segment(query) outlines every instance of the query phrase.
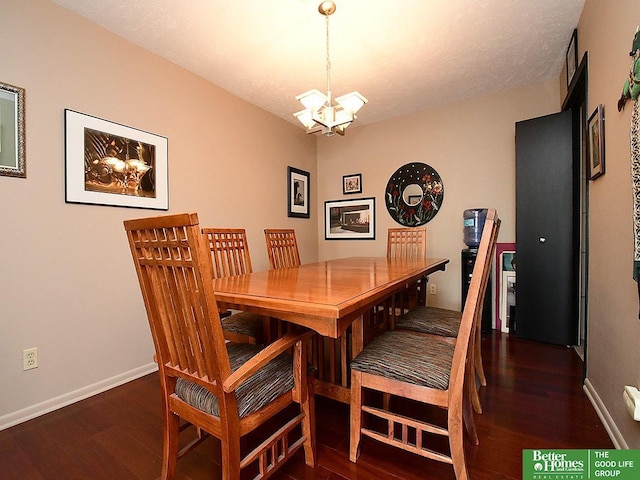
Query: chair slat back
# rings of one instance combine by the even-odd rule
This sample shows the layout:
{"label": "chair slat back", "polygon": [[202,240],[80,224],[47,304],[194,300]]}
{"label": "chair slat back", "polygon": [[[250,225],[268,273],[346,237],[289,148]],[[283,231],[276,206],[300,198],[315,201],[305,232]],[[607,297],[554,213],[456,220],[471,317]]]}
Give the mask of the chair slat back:
{"label": "chair slat back", "polygon": [[295,230],[291,229],[265,229],[264,231],[270,266],[271,270],[299,266],[301,262],[300,261],[299,253],[296,239]]}
{"label": "chair slat back", "polygon": [[491,262],[496,243],[501,221],[498,217],[495,209],[488,209],[469,288],[464,306],[460,327],[456,342],[450,380],[450,394],[457,394],[462,395],[462,390],[464,379],[465,364],[472,341],[472,335],[479,326],[479,322],[482,314],[482,307],[491,268]]}
{"label": "chair slat back", "polygon": [[199,228],[197,213],[130,220],[124,222],[154,342],[161,375],[186,378],[219,393],[222,382],[230,373],[230,365],[213,290],[210,255],[205,245]]}
{"label": "chair slat back", "polygon": [[424,258],[426,253],[426,227],[422,227],[408,228],[388,228],[387,258],[400,258],[407,259]]}
{"label": "chair slat back", "polygon": [[211,252],[213,272],[213,278],[219,278],[244,274],[252,272],[252,268],[245,229],[202,228],[202,232]]}

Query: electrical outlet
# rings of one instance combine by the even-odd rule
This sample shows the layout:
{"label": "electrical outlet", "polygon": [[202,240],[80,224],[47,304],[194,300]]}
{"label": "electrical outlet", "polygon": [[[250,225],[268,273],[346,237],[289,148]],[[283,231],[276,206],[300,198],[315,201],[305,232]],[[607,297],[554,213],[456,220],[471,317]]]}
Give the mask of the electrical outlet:
{"label": "electrical outlet", "polygon": [[432,295],[436,295],[437,291],[436,286],[436,284],[429,284],[429,293]]}
{"label": "electrical outlet", "polygon": [[33,369],[38,367],[38,361],[37,346],[32,348],[23,350],[23,371]]}

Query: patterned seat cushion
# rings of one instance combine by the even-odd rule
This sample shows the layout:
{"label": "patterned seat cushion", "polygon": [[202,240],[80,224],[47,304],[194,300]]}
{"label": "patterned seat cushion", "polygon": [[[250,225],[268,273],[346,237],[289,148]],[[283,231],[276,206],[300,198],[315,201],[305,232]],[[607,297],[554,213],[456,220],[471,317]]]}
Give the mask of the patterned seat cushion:
{"label": "patterned seat cushion", "polygon": [[[293,360],[290,354],[283,353],[263,367],[250,377],[235,390],[240,418],[255,412],[281,395],[293,389],[294,385],[293,372]],[[185,379],[178,378],[175,391],[178,397],[198,409],[215,416],[219,416],[218,398],[205,388]],[[250,344],[226,343],[232,371],[235,371],[261,350],[260,348]]]}
{"label": "patterned seat cushion", "polygon": [[222,320],[222,326],[223,330],[233,333],[261,339],[263,335],[263,317],[252,313],[244,312],[239,312],[223,319]]}
{"label": "patterned seat cushion", "polygon": [[351,363],[351,368],[354,370],[421,386],[443,390],[448,388],[454,349],[453,345],[434,337],[426,337],[420,334],[408,331],[397,331],[388,331],[374,339]]}
{"label": "patterned seat cushion", "polygon": [[417,332],[449,337],[457,337],[460,326],[462,316],[462,312],[434,307],[423,306],[419,306],[400,317],[396,323],[396,329],[401,330],[408,330]]}

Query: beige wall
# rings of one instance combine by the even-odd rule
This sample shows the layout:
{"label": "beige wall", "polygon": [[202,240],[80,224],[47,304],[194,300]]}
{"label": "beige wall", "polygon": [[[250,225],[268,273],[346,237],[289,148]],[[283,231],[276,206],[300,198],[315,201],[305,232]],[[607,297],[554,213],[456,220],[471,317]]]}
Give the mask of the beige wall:
{"label": "beige wall", "polygon": [[[0,38],[0,81],[26,88],[26,131],[27,179],[0,177],[0,228],[0,385],[0,428],[32,413],[108,386],[150,368],[153,348],[137,282],[122,225],[124,219],[167,213],[158,211],[64,203],[64,111],[65,107],[168,137],[169,153],[169,212],[198,211],[202,224],[247,228],[254,269],[266,269],[268,265],[262,230],[266,227],[294,227],[298,233],[304,263],[317,259],[316,220],[286,218],[286,186],[287,164],[311,172],[312,192],[316,191],[316,140],[303,130],[242,101],[186,71],[45,0],[9,0],[2,3]],[[22,372],[22,349],[38,346],[40,368]]]}
{"label": "beige wall", "polygon": [[449,308],[459,308],[461,295],[460,274],[460,250],[466,247],[463,242],[463,210],[470,208],[496,207],[503,222],[498,242],[515,242],[515,122],[555,112],[560,104],[558,84],[553,81],[466,100],[378,123],[356,128],[340,138],[318,139],[319,209],[326,200],[351,198],[355,195],[342,196],[342,174],[362,173],[364,197],[376,196],[377,224],[376,241],[324,240],[324,223],[322,212],[318,217],[319,257],[323,259],[351,255],[384,255],[386,251],[386,232],[389,227],[400,226],[391,218],[385,206],[384,192],[389,179],[396,169],[409,162],[429,163],[440,175],[444,184],[445,194],[441,210],[427,225],[427,255],[452,259],[446,271],[432,276],[429,282],[437,285],[437,295],[428,297],[431,304]]}
{"label": "beige wall", "polygon": [[605,107],[605,146],[606,174],[590,184],[589,289],[588,361],[588,378],[605,409],[619,431],[621,445],[636,449],[640,447],[640,427],[627,413],[622,400],[623,385],[640,385],[640,328],[637,285],[632,278],[633,244],[629,133],[632,105],[629,101],[624,111],[619,113],[616,104],[631,65],[630,51],[634,32],[640,19],[637,0],[621,0],[614,2],[603,0],[587,0],[578,28],[578,45],[581,57],[586,49],[589,53],[589,77],[588,110],[590,114],[599,103]]}

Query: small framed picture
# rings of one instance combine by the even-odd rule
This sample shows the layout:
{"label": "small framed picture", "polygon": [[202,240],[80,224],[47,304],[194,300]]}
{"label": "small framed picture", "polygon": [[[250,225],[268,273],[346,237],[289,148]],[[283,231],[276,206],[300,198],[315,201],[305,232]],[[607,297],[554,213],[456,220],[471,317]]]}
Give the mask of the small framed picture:
{"label": "small framed picture", "polygon": [[325,202],[325,239],[330,240],[355,239],[375,239],[375,197],[350,200],[337,200]]}
{"label": "small framed picture", "polygon": [[577,41],[577,29],[574,29],[571,37],[569,45],[566,52],[566,67],[567,87],[570,85],[576,70],[578,62]]}
{"label": "small framed picture", "polygon": [[343,176],[343,194],[353,194],[362,193],[362,174],[352,174]]}
{"label": "small framed picture", "polygon": [[589,179],[594,180],[605,173],[604,117],[604,108],[601,103],[595,110],[589,118],[588,123],[588,136],[589,140],[588,145],[589,171],[590,172]]}
{"label": "small framed picture", "polygon": [[310,173],[290,166],[288,168],[288,217],[310,218]]}
{"label": "small framed picture", "polygon": [[67,203],[77,203],[168,210],[168,138],[67,109],[65,113],[65,186]]}

